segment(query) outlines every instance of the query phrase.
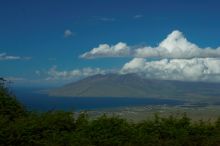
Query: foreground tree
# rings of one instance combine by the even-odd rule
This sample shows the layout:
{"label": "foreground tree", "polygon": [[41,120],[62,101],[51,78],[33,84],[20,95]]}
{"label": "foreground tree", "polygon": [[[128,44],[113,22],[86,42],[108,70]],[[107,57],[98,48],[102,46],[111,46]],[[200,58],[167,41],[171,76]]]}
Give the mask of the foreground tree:
{"label": "foreground tree", "polygon": [[9,90],[6,85],[7,83],[7,81],[2,78],[0,78],[0,115],[4,117],[5,117],[11,121],[15,120],[17,118],[27,115],[27,114],[26,110],[23,105],[18,102],[15,97]]}

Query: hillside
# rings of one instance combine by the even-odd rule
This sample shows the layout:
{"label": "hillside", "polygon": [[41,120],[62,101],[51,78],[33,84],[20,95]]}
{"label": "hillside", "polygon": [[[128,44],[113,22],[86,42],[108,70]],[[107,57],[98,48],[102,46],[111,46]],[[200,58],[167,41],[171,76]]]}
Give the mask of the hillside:
{"label": "hillside", "polygon": [[86,78],[76,82],[71,83],[59,88],[53,89],[48,91],[48,94],[52,96],[61,96],[84,97],[146,97],[169,98],[175,98],[191,100],[197,99],[204,100],[212,98],[213,100],[217,100],[220,95],[220,83],[192,82],[187,82],[177,81],[163,80],[145,79],[135,74],[127,74],[123,75],[115,74],[108,74],[106,75],[97,75]]}

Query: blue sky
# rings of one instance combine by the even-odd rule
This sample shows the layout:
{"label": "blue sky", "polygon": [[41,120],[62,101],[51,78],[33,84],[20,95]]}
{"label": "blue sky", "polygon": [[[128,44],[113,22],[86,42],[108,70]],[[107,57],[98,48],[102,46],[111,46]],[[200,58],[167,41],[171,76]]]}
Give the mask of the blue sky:
{"label": "blue sky", "polygon": [[95,59],[91,59],[79,58],[80,55],[104,43],[111,45],[115,45],[119,42],[124,42],[128,45],[133,47],[147,45],[152,46],[156,46],[169,35],[172,31],[177,30],[183,32],[187,39],[203,48],[207,47],[216,48],[220,45],[220,2],[212,0],[207,1],[177,0],[107,0],[40,0],[1,0],[0,9],[0,54],[5,53],[0,61],[0,76],[14,78],[29,80],[42,81],[41,83],[45,83],[49,80],[43,80],[49,78],[48,72],[55,66],[61,71],[69,71],[77,69],[90,68],[99,68],[105,70],[116,70],[121,68],[124,64],[132,59],[132,56],[122,57],[99,57]]}

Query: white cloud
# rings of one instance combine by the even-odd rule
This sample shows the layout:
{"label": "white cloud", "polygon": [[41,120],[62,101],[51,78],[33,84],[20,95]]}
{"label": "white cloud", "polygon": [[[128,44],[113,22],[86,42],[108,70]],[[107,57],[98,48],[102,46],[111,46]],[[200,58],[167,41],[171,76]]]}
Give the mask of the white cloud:
{"label": "white cloud", "polygon": [[73,36],[73,32],[69,29],[66,29],[64,32],[64,37],[68,38],[69,37]]}
{"label": "white cloud", "polygon": [[106,71],[99,68],[93,68],[87,67],[89,68],[76,69],[70,70],[66,71],[68,70],[61,71],[57,70],[57,68],[58,67],[54,66],[50,68],[47,74],[50,76],[46,79],[49,80],[58,80],[62,79],[60,80],[73,79],[77,79],[90,76],[98,74],[105,74],[106,72]]}
{"label": "white cloud", "polygon": [[0,53],[0,61],[13,60],[27,60],[31,59],[31,57],[27,57],[15,56],[7,55],[7,53]]}
{"label": "white cloud", "polygon": [[124,65],[121,71],[122,74],[131,73],[136,73],[146,78],[156,79],[171,80],[195,81],[211,81],[215,82],[216,81],[220,82],[220,59],[214,58],[204,58],[182,59],[164,59],[157,61],[149,61],[149,63],[146,59],[142,58],[134,58],[134,59]]}
{"label": "white cloud", "polygon": [[200,58],[213,57],[220,57],[220,47],[216,48],[217,49],[207,48],[201,48],[194,44],[188,41],[180,31],[175,30],[170,34],[168,35],[166,39],[165,39],[156,47],[149,47],[139,48],[135,50],[135,56],[138,57],[154,57],[167,58],[171,58],[188,59],[196,57]]}
{"label": "white cloud", "polygon": [[130,47],[128,47],[126,43],[120,42],[115,45],[109,46],[111,45],[105,44],[100,44],[97,48],[93,48],[92,50],[81,55],[79,56],[82,58],[90,59],[94,58],[103,57],[115,57],[128,56],[130,53]]}
{"label": "white cloud", "polygon": [[[102,44],[97,48],[93,48],[92,50],[81,55],[82,58],[86,58],[86,59],[90,58],[105,57],[125,57],[130,56],[142,58],[167,58],[184,59],[188,59],[197,57],[198,58],[202,58],[211,57],[209,58],[216,57],[220,57],[220,47],[216,48],[211,48],[209,47],[205,48],[201,48],[196,45],[196,44],[189,42],[181,32],[177,30],[175,30],[164,39],[159,45],[155,47],[147,46],[140,48],[129,49],[132,47],[127,46],[126,43],[121,42],[116,45],[114,46],[110,46],[107,44]],[[116,51],[115,46],[119,45],[118,44],[124,44],[121,46],[123,46],[121,50],[120,51]]]}
{"label": "white cloud", "polygon": [[116,73],[125,74],[132,73],[136,73],[145,78],[150,79],[174,80],[187,81],[195,81],[216,82],[220,82],[220,59],[216,58],[204,58],[182,59],[165,59],[154,61],[147,61],[147,59],[141,58],[135,58],[125,64],[120,70],[109,70],[97,68],[89,68],[91,67],[86,68],[69,70],[61,70],[63,71],[58,70],[56,66],[51,67],[47,72],[47,80],[54,81],[65,81],[76,80],[84,78],[90,76],[98,74]]}

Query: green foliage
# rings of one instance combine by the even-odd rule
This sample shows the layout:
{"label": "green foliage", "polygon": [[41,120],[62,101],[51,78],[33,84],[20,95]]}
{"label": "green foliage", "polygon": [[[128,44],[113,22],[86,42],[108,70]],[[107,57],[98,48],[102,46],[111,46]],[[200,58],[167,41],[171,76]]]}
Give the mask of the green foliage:
{"label": "green foliage", "polygon": [[188,118],[184,117],[179,118],[170,116],[172,117],[165,118],[157,117],[153,120],[148,120],[137,123],[132,123],[118,117],[108,117],[104,115],[94,120],[89,120],[86,116],[82,114],[75,119],[73,114],[62,112],[54,112],[38,114],[29,114],[28,116],[17,119],[11,123],[5,117],[1,116],[0,119],[0,145],[5,146],[30,146],[28,145],[35,146],[168,146],[172,145],[177,146],[210,146],[214,146],[219,144],[220,136],[219,125],[214,123],[210,123],[202,121],[197,123],[190,122]]}
{"label": "green foliage", "polygon": [[88,137],[94,145],[101,146],[102,146],[122,145],[128,142],[132,136],[131,132],[131,128],[128,122],[125,120],[118,117],[108,117],[104,115],[97,119],[90,122],[87,133]]}
{"label": "green foliage", "polygon": [[174,117],[172,116],[164,118],[157,116],[156,114],[154,120],[147,120],[137,123],[128,122],[126,120],[116,116],[109,117],[105,115],[93,120],[89,120],[87,113],[82,113],[77,116],[70,112],[54,111],[43,113],[36,113],[26,112],[22,105],[18,103],[14,97],[9,93],[2,80],[1,79],[0,98],[0,141],[0,146],[75,146],[172,146],[216,146],[220,145],[220,117],[215,123],[200,121],[196,122],[192,122],[185,114],[180,117]]}
{"label": "green foliage", "polygon": [[13,120],[19,117],[26,115],[26,111],[22,104],[19,103],[16,99],[9,91],[6,86],[6,82],[7,83],[3,78],[0,78],[0,115],[5,117],[9,119],[9,120]]}

